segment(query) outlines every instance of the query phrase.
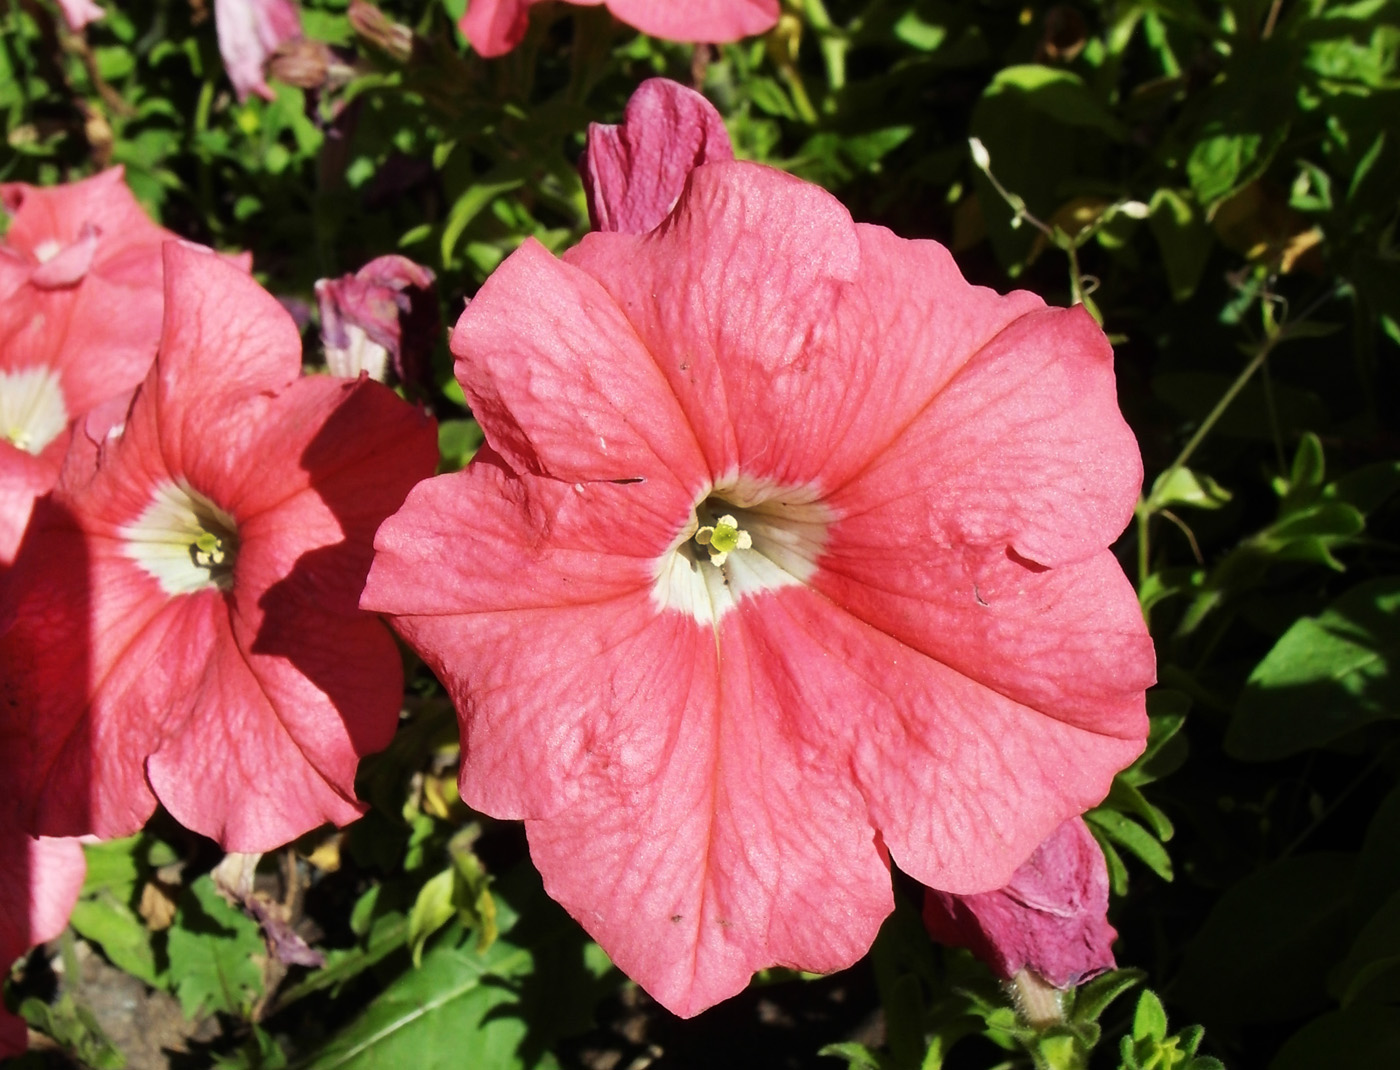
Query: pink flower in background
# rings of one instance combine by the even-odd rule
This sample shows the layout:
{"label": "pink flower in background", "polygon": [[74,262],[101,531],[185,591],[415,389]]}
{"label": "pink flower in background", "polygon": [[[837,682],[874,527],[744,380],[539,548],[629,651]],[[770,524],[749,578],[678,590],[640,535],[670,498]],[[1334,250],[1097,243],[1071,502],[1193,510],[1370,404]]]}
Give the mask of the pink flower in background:
{"label": "pink flower in background", "polygon": [[621,125],[590,124],[586,148],[579,164],[594,230],[643,233],[654,228],[670,213],[680,196],[690,172],[700,164],[734,159],[732,147],[721,116],[702,94],[662,77],[644,81],[628,100]]}
{"label": "pink flower in background", "polygon": [[227,73],[241,101],[251,92],[270,101],[275,97],[265,78],[264,65],[279,45],[302,36],[299,10],[294,0],[214,0],[215,19],[220,53]]}
{"label": "pink flower in background", "polygon": [[401,381],[418,382],[424,374],[429,356],[440,335],[441,324],[432,271],[396,254],[373,259],[353,275],[318,280],[315,285],[321,320],[321,337],[329,370],[335,375],[354,378],[363,371],[376,381],[387,381],[390,370]]}
{"label": "pink flower in background", "polygon": [[504,262],[469,305],[451,338],[458,378],[489,443],[465,471],[422,482],[380,530],[362,605],[385,613],[446,684],[462,717],[462,796],[488,815],[523,818],[544,884],[632,977],[674,1012],[688,1016],[744,988],[754,970],[776,964],[829,972],[863,955],[892,904],[887,858],[926,884],[964,895],[999,888],[1056,826],[1096,803],[1145,743],[1144,691],[1154,676],[1153,649],[1132,589],[1107,547],[1130,518],[1142,475],[1137,446],[1117,407],[1110,346],[1087,312],[967,285],[943,247],[859,224],[822,189],[758,165],[725,161],[696,167],[671,216],[649,234],[592,233],[559,261],[531,240]]}
{"label": "pink flower in background", "polygon": [[297,329],[278,303],[244,273],[212,254],[171,242],[165,251],[166,313],[159,355],[125,415],[102,409],[77,429],[56,489],[37,506],[0,607],[0,674],[9,733],[25,740],[19,778],[32,829],[43,834],[119,836],[139,828],[160,800],[178,820],[235,851],[268,850],[325,821],[345,823],[362,812],[352,786],[359,757],[388,743],[396,725],[402,686],[399,654],[386,627],[357,607],[376,527],[436,465],[436,435],[431,421],[376,382],[300,377],[301,347]]}
{"label": "pink flower in background", "polygon": [[121,291],[107,296],[107,314],[144,327],[151,307],[156,308],[156,331],[159,325],[161,244],[178,237],[152,221],[124,183],[124,168],[117,166],[77,182],[46,188],[20,183],[0,183],[0,205],[12,218],[0,245],[0,297],[9,295],[27,282],[46,292],[90,282]]}
{"label": "pink flower in background", "polygon": [[79,31],[89,23],[106,15],[104,9],[90,0],[58,0],[58,4],[63,13],[67,26],[74,31]]}
{"label": "pink flower in background", "polygon": [[0,567],[12,561],[36,497],[52,487],[67,446],[69,423],[102,404],[129,394],[145,375],[156,353],[163,305],[161,245],[177,237],[150,220],[126,186],[119,167],[81,181],[49,189],[16,183],[0,185],[0,202],[13,217],[0,249]]}
{"label": "pink flower in background", "polygon": [[[64,928],[83,883],[86,867],[81,845],[70,839],[35,839],[25,834],[9,798],[0,805],[0,970],[7,972],[14,960],[33,947],[57,936]],[[24,1021],[0,1006],[0,1060],[22,1055],[27,1050],[27,1028]]]}
{"label": "pink flower in background", "polygon": [[1010,980],[1027,969],[1057,988],[1070,988],[1115,966],[1112,945],[1118,934],[1107,921],[1109,890],[1107,869],[1102,850],[1082,819],[1067,820],[1038,847],[1004,887],[992,892],[961,896],[929,889],[924,902],[924,921],[934,939],[947,945],[969,948],[1003,980]]}
{"label": "pink flower in background", "polygon": [[[652,36],[683,42],[723,43],[766,32],[778,21],[779,0],[687,0],[683,4],[672,0],[570,0],[580,6],[595,6],[602,2],[617,19]],[[541,0],[468,0],[467,9],[459,22],[459,29],[481,56],[494,57],[507,53],[522,41],[527,30],[529,9]]]}

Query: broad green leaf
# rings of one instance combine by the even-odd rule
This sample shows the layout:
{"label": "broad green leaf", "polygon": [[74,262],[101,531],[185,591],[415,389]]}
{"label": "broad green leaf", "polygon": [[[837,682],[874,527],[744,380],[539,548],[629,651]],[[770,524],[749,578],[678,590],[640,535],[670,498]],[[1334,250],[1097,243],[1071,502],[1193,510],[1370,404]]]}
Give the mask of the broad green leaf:
{"label": "broad green leaf", "polygon": [[1179,303],[1188,300],[1196,290],[1215,244],[1215,238],[1200,208],[1190,191],[1161,188],[1154,193],[1149,205],[1148,225],[1159,247],[1173,299]]}
{"label": "broad green leaf", "polygon": [[101,947],[107,958],[120,969],[153,986],[163,986],[166,981],[165,971],[158,966],[152,934],[141,919],[125,900],[119,899],[109,890],[101,890],[94,896],[81,898],[75,905],[69,921],[78,934]]}
{"label": "broad green leaf", "polygon": [[1329,973],[1327,986],[1329,992],[1345,1007],[1355,1003],[1393,1002],[1400,997],[1400,891],[1396,891],[1366,923],[1357,935],[1346,958]]}
{"label": "broad green leaf", "polygon": [[222,1012],[244,1017],[264,988],[262,967],[267,950],[258,924],[230,905],[219,894],[207,873],[194,881],[181,897],[175,922],[167,934],[170,983],[187,1017],[193,1019],[202,1013]]}
{"label": "broad green leaf", "polygon": [[429,947],[419,968],[407,970],[375,998],[354,1021],[299,1065],[300,1070],[457,1070],[523,1070],[556,1065],[547,1048],[557,1038],[588,1025],[599,979],[612,970],[605,956],[544,893],[531,869],[522,866],[503,882],[503,893],[522,905],[519,916],[502,899],[499,917],[503,936],[481,954],[468,930],[455,922]]}
{"label": "broad green leaf", "polygon": [[1361,851],[1352,906],[1352,918],[1357,926],[1364,923],[1394,894],[1400,891],[1400,787],[1395,787],[1384,799],[1370,821]]}
{"label": "broad green leaf", "polygon": [[1355,859],[1347,854],[1320,853],[1288,857],[1253,873],[1225,890],[1187,949],[1174,991],[1178,999],[1194,1012],[1213,1021],[1246,1024],[1284,1021],[1312,1012],[1327,1003],[1324,983],[1327,971],[1348,946],[1347,916]]}
{"label": "broad green leaf", "polygon": [[1400,679],[1391,669],[1400,657],[1400,577],[1388,577],[1361,584],[1337,599],[1322,614],[1297,620],[1251,673],[1239,700],[1224,743],[1229,754],[1247,760],[1272,760],[1325,744],[1371,722],[1400,716]]}
{"label": "broad green leaf", "polygon": [[986,95],[1017,94],[1024,98],[1026,106],[1068,126],[1096,127],[1116,140],[1126,137],[1126,129],[1093,94],[1078,75],[1062,68],[1031,64],[1003,68],[993,78]]}
{"label": "broad green leaf", "polygon": [[1400,1016],[1393,1007],[1356,1006],[1324,1015],[1310,1022],[1288,1040],[1269,1065],[1269,1070],[1378,1070],[1400,1064]]}

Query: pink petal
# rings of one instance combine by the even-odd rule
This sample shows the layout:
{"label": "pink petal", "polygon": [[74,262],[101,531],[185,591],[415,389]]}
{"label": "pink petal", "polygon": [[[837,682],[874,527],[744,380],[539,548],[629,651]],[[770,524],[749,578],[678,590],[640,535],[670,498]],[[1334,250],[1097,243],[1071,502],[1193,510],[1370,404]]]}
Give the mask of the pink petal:
{"label": "pink petal", "polygon": [[733,159],[733,151],[721,116],[702,94],[664,78],[653,78],[642,83],[629,99],[621,125],[590,124],[587,145],[579,165],[595,230],[642,234],[659,224],[674,207],[692,170],[702,163]]}
{"label": "pink petal", "polygon": [[1126,527],[1141,485],[1142,469],[1135,439],[1118,410],[1110,346],[1083,308],[1039,310],[1024,316],[974,352],[965,366],[900,431],[900,449],[885,451],[845,487],[832,486],[831,503],[844,514],[880,513],[866,521],[872,529],[894,521],[936,545],[1010,546],[1022,557],[1052,567],[1081,559],[1102,549]]}
{"label": "pink petal", "polygon": [[251,92],[271,101],[275,96],[266,82],[263,69],[265,62],[281,43],[301,36],[299,12],[294,0],[215,0],[215,16],[220,53],[227,73],[241,101]]}
{"label": "pink petal", "polygon": [[[81,846],[72,839],[36,839],[27,835],[9,798],[0,805],[0,963],[6,970],[13,961],[33,947],[57,936],[64,929],[83,882],[86,866]],[[27,1030],[22,1020],[0,1007],[0,1059],[22,1055],[27,1047]]]}
{"label": "pink petal", "polygon": [[[607,0],[607,6],[618,19],[651,35],[684,42],[724,43],[767,31],[776,23],[779,12],[778,0],[689,0],[683,5],[670,0]],[[479,55],[490,58],[507,53],[522,41],[528,27],[528,9],[541,0],[468,0],[468,7],[458,26]],[[572,0],[577,6],[595,6],[604,0]]]}
{"label": "pink petal", "polygon": [[90,0],[58,0],[59,5],[64,14],[65,20],[70,30],[76,31],[80,30],[89,23],[106,15],[104,9]]}
{"label": "pink petal", "polygon": [[29,522],[36,500],[51,489],[57,480],[63,454],[67,448],[71,431],[61,435],[38,457],[15,447],[8,442],[0,441],[0,577],[14,561]]}
{"label": "pink petal", "polygon": [[779,14],[779,0],[688,0],[683,5],[667,0],[607,0],[607,5],[618,19],[652,36],[686,42],[724,43],[766,32],[776,24]]}
{"label": "pink petal", "polygon": [[1026,968],[1058,988],[1072,987],[1116,965],[1111,948],[1117,934],[1106,918],[1109,894],[1108,872],[1102,851],[1081,818],[1062,823],[1021,865],[1004,888],[976,895],[958,896],[930,889],[925,897],[924,920],[935,940],[953,946],[968,947],[1004,980],[1008,980]]}
{"label": "pink petal", "polygon": [[509,52],[523,40],[528,28],[528,8],[541,0],[468,0],[467,7],[458,24],[460,30],[477,53],[486,58],[494,58]]}
{"label": "pink petal", "polygon": [[[487,280],[454,331],[450,345],[457,358],[457,375],[488,440],[514,467],[573,481],[639,478],[670,471],[697,488],[705,480],[700,457],[667,383],[611,299],[593,279],[550,255],[531,238]],[[490,353],[490,363],[478,358]]]}
{"label": "pink petal", "polygon": [[81,281],[91,267],[98,246],[99,232],[89,223],[84,228],[78,240],[35,269],[31,276],[32,283],[41,288],[47,289],[71,286]]}
{"label": "pink petal", "polygon": [[646,235],[590,234],[563,259],[597,279],[622,311],[643,348],[670,384],[715,476],[735,470],[756,471],[785,486],[803,485],[815,477],[814,464],[831,453],[837,428],[826,419],[835,393],[816,356],[828,346],[824,324],[844,284],[855,278],[861,261],[858,233],[846,210],[825,191],[780,172],[747,163],[723,162],[698,167],[666,225]]}

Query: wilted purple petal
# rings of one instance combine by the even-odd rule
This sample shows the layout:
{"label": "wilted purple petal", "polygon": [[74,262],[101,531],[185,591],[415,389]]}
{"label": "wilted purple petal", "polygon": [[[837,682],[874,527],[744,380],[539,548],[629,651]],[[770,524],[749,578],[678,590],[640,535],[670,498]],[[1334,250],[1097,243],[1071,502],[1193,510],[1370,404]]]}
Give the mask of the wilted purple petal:
{"label": "wilted purple petal", "polygon": [[401,256],[389,255],[372,260],[353,275],[317,281],[316,288],[321,317],[321,332],[328,366],[335,376],[354,377],[363,372],[380,381],[386,381],[390,366],[402,382],[418,382],[440,327],[440,317],[433,286],[435,277],[432,271]]}
{"label": "wilted purple petal", "polygon": [[1081,818],[1062,823],[1015,872],[1010,882],[998,891],[961,896],[930,889],[925,898],[924,921],[934,939],[951,946],[968,947],[1005,981],[1027,968],[1059,988],[1071,987],[1116,965],[1111,948],[1117,934],[1107,920],[1108,878],[1103,852]]}
{"label": "wilted purple petal", "polygon": [[700,164],[735,158],[721,115],[702,94],[667,79],[655,78],[643,82],[628,101],[621,125],[590,124],[587,145],[579,165],[595,230],[645,234],[661,222],[676,204],[691,171]]}

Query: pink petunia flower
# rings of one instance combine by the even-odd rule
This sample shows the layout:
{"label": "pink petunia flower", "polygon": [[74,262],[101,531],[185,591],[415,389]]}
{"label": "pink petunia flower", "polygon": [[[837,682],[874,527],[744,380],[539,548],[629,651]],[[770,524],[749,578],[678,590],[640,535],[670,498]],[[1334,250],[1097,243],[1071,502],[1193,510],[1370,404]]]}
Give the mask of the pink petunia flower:
{"label": "pink petunia flower", "polygon": [[399,381],[417,382],[426,372],[428,356],[440,337],[441,319],[434,290],[434,272],[400,255],[387,255],[372,260],[353,275],[318,280],[315,285],[321,320],[321,336],[329,371],[337,376],[356,377],[363,371],[377,381],[386,382],[391,371]]}
{"label": "pink petunia flower", "polygon": [[59,6],[69,29],[76,32],[82,29],[91,22],[101,18],[105,15],[104,9],[90,0],[57,0]]}
{"label": "pink petunia flower", "polygon": [[125,184],[120,166],[79,182],[45,189],[18,183],[0,185],[0,202],[13,218],[0,247],[0,567],[12,561],[36,497],[52,487],[67,447],[69,423],[107,401],[127,395],[141,381],[155,356],[162,315],[161,245],[176,236],[150,220]]}
{"label": "pink petunia flower", "polygon": [[[726,43],[765,32],[774,26],[779,16],[779,0],[686,0],[685,4],[671,0],[569,0],[579,6],[596,6],[602,2],[617,19],[652,36],[681,42]],[[542,0],[468,0],[467,9],[457,25],[478,54],[488,58],[503,55],[522,42],[527,30],[529,9]]]}
{"label": "pink petunia flower", "polygon": [[[9,798],[0,805],[0,967],[7,975],[10,964],[29,949],[57,936],[64,928],[81,889],[86,869],[82,847],[72,839],[34,839],[24,832]],[[0,1005],[0,1060],[22,1055],[27,1050],[27,1028],[24,1022]]]}
{"label": "pink petunia flower", "polygon": [[357,608],[375,529],[438,460],[433,422],[378,383],[300,376],[301,338],[287,313],[245,274],[214,255],[172,242],[165,247],[165,323],[158,357],[124,417],[105,408],[76,430],[56,490],[38,503],[0,608],[0,681],[6,696],[0,716],[27,745],[18,759],[31,830],[48,835],[120,836],[141,827],[159,800],[179,821],[237,851],[268,850],[325,821],[345,823],[362,812],[352,785],[359,757],[388,744],[402,699],[400,659],[387,627]]}
{"label": "pink petunia flower", "polygon": [[630,975],[672,1011],[688,1016],[742,989],[753,971],[771,963],[829,972],[864,954],[892,904],[887,858],[924,883],[964,895],[1001,887],[1053,828],[1097,802],[1143,746],[1154,653],[1132,589],[1107,547],[1129,521],[1142,476],[1138,448],[1117,407],[1110,345],[1084,309],[1051,309],[1025,291],[1003,296],[965,283],[944,247],[859,224],[822,189],[756,164],[721,162],[696,167],[673,213],[649,234],[594,233],[558,261],[532,241],[507,258],[472,301],[451,338],[458,378],[489,443],[465,471],[422,482],[380,530],[362,605],[384,612],[445,683],[462,717],[462,796],[483,813],[525,819],[532,854],[548,889]]}
{"label": "pink petunia flower", "polygon": [[700,164],[734,159],[733,149],[721,116],[702,94],[664,78],[646,79],[629,98],[621,125],[590,124],[587,144],[579,164],[594,230],[644,233],[659,225],[675,206],[691,171]]}
{"label": "pink petunia flower", "polygon": [[952,946],[969,948],[1006,982],[1027,969],[1057,988],[1069,988],[1116,966],[1111,947],[1118,934],[1107,921],[1109,890],[1107,868],[1102,850],[1081,818],[1065,821],[1023,863],[1004,887],[990,892],[961,896],[929,889],[924,900],[924,922],[935,940]]}
{"label": "pink petunia flower", "polygon": [[294,0],[213,0],[219,49],[226,71],[240,101],[252,92],[270,101],[275,95],[265,79],[264,65],[280,44],[302,37],[299,9]]}

